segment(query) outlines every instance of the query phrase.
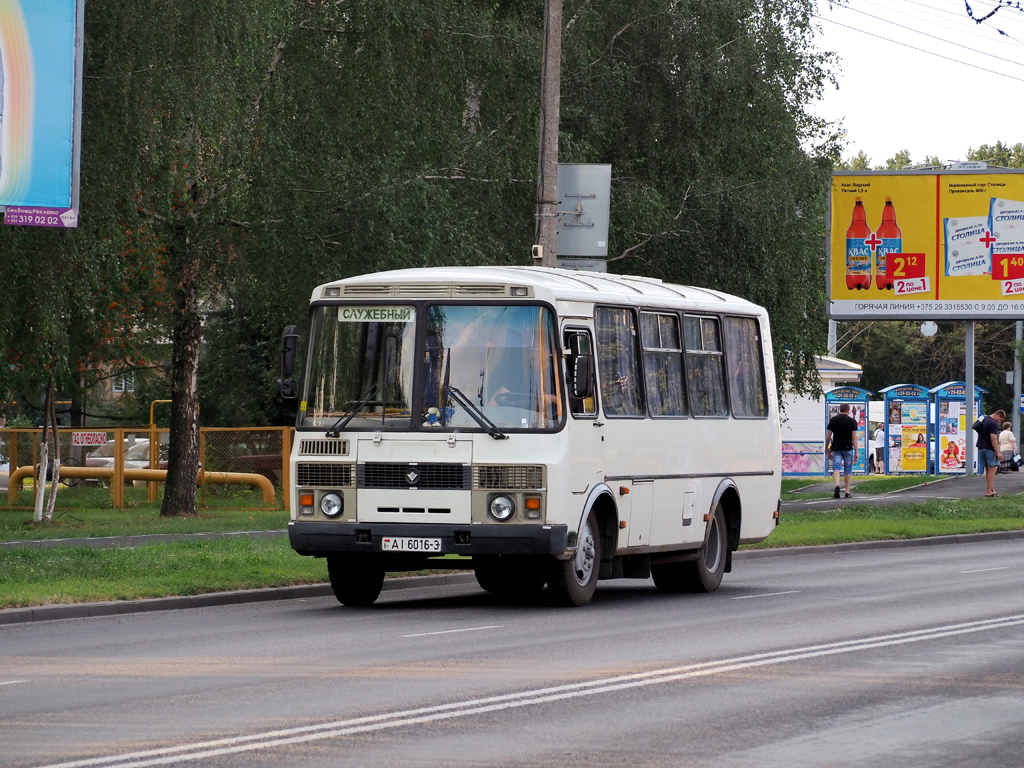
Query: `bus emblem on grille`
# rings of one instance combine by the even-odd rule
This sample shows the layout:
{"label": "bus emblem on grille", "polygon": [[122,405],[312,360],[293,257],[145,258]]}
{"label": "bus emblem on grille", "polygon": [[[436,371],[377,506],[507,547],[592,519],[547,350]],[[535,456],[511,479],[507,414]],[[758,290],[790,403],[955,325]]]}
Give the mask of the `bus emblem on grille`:
{"label": "bus emblem on grille", "polygon": [[405,474],[405,478],[409,486],[416,486],[420,478],[420,471],[415,467],[410,467]]}

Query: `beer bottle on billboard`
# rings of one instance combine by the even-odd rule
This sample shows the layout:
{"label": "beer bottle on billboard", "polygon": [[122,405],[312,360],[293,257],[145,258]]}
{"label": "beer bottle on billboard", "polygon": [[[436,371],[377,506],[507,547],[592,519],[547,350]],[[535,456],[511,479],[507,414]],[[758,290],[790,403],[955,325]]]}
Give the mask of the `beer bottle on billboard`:
{"label": "beer bottle on billboard", "polygon": [[846,234],[846,282],[848,290],[869,290],[871,283],[872,261],[870,245],[866,242],[871,236],[871,231],[867,223],[866,212],[860,197],[856,197],[851,223]]}
{"label": "beer bottle on billboard", "polygon": [[890,197],[886,197],[886,202],[882,214],[881,222],[876,232],[877,238],[881,241],[876,244],[875,253],[875,270],[877,287],[881,290],[892,290],[894,281],[886,275],[887,255],[902,252],[902,233],[897,223],[895,210]]}

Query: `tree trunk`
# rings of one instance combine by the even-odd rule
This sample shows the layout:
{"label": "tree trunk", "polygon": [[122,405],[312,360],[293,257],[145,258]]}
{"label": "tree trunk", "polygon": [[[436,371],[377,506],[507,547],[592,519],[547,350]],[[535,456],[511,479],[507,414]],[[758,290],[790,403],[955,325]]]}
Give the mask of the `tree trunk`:
{"label": "tree trunk", "polygon": [[183,239],[173,316],[172,345],[170,433],[167,476],[161,516],[195,515],[197,511],[196,482],[199,465],[198,386],[198,370],[202,328],[198,305],[201,258],[193,238],[187,235]]}

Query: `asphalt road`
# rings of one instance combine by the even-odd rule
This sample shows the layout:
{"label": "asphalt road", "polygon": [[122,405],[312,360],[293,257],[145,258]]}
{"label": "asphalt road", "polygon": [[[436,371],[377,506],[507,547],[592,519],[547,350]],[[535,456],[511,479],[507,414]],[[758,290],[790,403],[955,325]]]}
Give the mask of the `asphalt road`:
{"label": "asphalt road", "polygon": [[1020,764],[1024,743],[1024,543],[1018,539],[943,546],[806,554],[739,561],[717,594],[664,597],[645,582],[603,582],[592,605],[576,610],[552,608],[543,598],[521,604],[502,602],[467,584],[387,592],[373,609],[343,609],[330,597],[0,626],[0,764],[7,766],[97,765],[298,766],[1003,766]]}

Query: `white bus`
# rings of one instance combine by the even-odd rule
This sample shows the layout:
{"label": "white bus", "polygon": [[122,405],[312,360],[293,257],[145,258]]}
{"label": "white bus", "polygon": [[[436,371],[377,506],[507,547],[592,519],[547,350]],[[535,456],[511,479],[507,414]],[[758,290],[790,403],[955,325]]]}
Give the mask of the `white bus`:
{"label": "white bus", "polygon": [[[646,278],[530,267],[400,269],[323,284],[314,290],[291,467],[290,545],[302,555],[326,558],[334,595],[345,605],[370,605],[378,598],[386,572],[472,567],[482,588],[495,592],[549,591],[557,604],[582,606],[592,599],[598,578],[650,578],[664,592],[714,591],[741,543],[765,540],[779,520],[782,446],[767,310],[731,295]],[[283,338],[281,390],[290,395],[297,336],[290,325]]]}

